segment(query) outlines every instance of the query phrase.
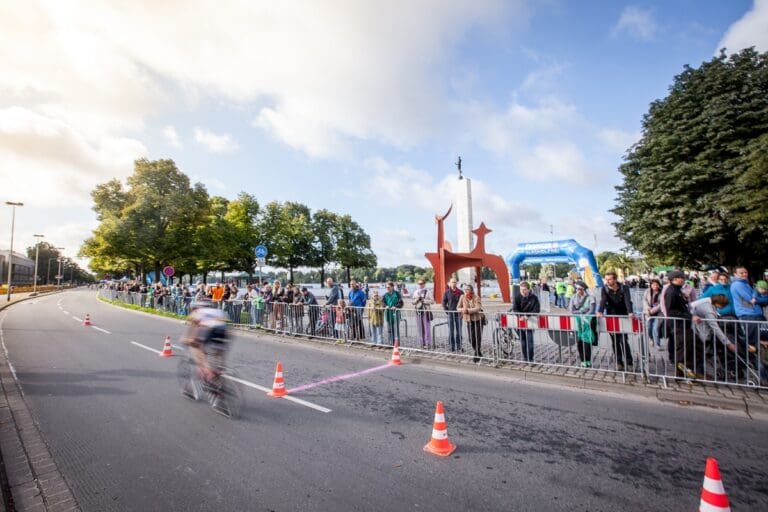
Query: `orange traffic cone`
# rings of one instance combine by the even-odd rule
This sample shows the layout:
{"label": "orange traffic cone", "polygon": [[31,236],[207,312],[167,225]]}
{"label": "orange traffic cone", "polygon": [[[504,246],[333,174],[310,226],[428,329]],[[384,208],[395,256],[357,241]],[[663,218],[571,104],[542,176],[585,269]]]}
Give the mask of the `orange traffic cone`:
{"label": "orange traffic cone", "polygon": [[724,489],[716,459],[708,457],[706,461],[706,466],[699,510],[701,512],[730,512],[729,502]]}
{"label": "orange traffic cone", "polygon": [[90,326],[92,325],[89,314],[87,312],[86,314],[83,323],[84,326]]}
{"label": "orange traffic cone", "polygon": [[273,386],[273,389],[267,393],[269,396],[278,397],[282,397],[288,394],[284,384],[282,364],[279,362],[277,362],[276,369]]}
{"label": "orange traffic cone", "polygon": [[448,440],[447,429],[442,402],[438,400],[436,408],[434,423],[431,440],[428,444],[423,447],[424,451],[436,455],[445,457],[450,455],[457,447]]}
{"label": "orange traffic cone", "polygon": [[164,345],[164,349],[160,355],[162,357],[170,357],[174,355],[172,351],[171,342],[170,336],[166,336]]}
{"label": "orange traffic cone", "polygon": [[392,365],[401,365],[402,363],[400,357],[399,344],[398,340],[395,340],[394,347],[392,354],[392,357],[390,363]]}

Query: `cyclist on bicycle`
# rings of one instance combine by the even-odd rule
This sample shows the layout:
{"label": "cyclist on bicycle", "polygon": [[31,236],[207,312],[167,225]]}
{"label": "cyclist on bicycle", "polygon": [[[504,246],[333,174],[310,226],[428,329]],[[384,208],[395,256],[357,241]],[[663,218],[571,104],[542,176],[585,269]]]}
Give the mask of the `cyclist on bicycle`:
{"label": "cyclist on bicycle", "polygon": [[208,382],[220,374],[220,370],[224,365],[226,353],[228,346],[228,336],[225,318],[223,312],[211,301],[194,301],[191,306],[191,312],[188,318],[189,327],[183,341],[189,346],[192,356],[196,363],[203,381]]}

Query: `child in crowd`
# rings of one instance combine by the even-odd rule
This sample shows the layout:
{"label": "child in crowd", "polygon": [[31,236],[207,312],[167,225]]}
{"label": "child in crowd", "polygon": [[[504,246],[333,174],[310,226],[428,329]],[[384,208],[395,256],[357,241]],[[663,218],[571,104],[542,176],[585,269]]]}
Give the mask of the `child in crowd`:
{"label": "child in crowd", "polygon": [[760,280],[756,282],[755,287],[752,298],[752,303],[764,308],[768,305],[768,283],[764,280]]}
{"label": "child in crowd", "polygon": [[335,318],[334,329],[336,337],[341,341],[346,338],[346,302],[344,299],[340,299],[335,307]]}

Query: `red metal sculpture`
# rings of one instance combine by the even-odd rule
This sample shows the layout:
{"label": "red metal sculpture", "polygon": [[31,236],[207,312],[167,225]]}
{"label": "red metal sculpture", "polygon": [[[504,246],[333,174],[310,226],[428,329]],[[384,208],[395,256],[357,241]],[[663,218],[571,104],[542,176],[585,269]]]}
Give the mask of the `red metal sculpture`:
{"label": "red metal sculpture", "polygon": [[447,285],[447,276],[462,268],[474,267],[476,271],[476,291],[480,295],[481,275],[482,267],[487,267],[494,271],[498,280],[503,302],[510,303],[509,274],[507,266],[501,256],[486,253],[485,244],[485,236],[492,231],[486,227],[483,221],[473,232],[477,238],[475,247],[468,253],[454,253],[450,243],[444,239],[444,222],[452,210],[452,204],[444,216],[435,215],[435,219],[438,226],[437,241],[437,253],[425,253],[425,257],[431,262],[434,272],[434,295],[436,301],[440,301]]}

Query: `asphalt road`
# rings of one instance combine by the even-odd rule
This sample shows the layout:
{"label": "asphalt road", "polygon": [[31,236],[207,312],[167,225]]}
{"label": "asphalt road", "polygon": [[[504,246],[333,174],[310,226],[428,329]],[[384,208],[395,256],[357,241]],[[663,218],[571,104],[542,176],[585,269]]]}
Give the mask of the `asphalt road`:
{"label": "asphalt road", "polygon": [[[93,292],[83,290],[45,297],[14,306],[0,314],[5,344],[28,402],[61,472],[85,511],[134,510],[190,511],[199,510],[430,510],[439,511],[494,510],[599,511],[696,510],[707,456],[717,457],[733,510],[768,510],[768,422],[743,415],[667,404],[655,400],[515,382],[480,370],[413,363],[379,369],[351,379],[308,387],[292,395],[331,411],[325,412],[247,388],[244,416],[236,422],[215,414],[206,403],[188,401],[179,394],[175,374],[177,358],[163,358],[130,342],[162,350],[164,335],[176,341],[184,329],[181,322],[121,309],[99,302]],[[283,362],[287,389],[313,385],[329,378],[383,366],[390,355],[385,351],[365,351],[243,334],[236,337],[230,360],[243,379],[270,388],[276,361]],[[421,451],[431,434],[436,400],[444,401],[449,437],[459,447],[450,458],[438,458]],[[85,327],[73,317],[83,318],[87,311],[97,329]]]}

